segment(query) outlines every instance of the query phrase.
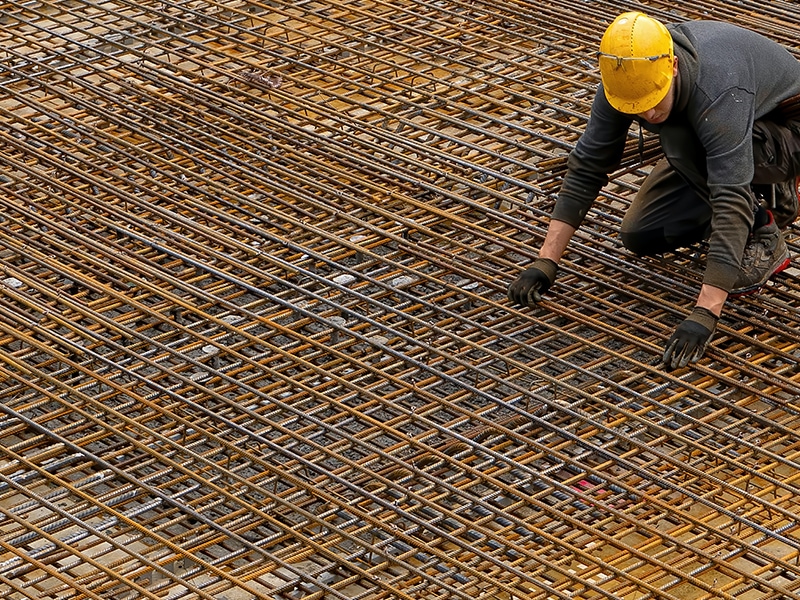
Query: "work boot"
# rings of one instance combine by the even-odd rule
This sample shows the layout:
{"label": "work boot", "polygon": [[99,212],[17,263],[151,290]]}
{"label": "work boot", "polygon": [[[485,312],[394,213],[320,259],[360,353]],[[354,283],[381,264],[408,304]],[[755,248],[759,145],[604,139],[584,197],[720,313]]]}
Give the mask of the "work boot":
{"label": "work boot", "polygon": [[744,251],[739,275],[730,293],[731,296],[742,296],[756,292],[766,283],[769,278],[787,268],[791,262],[787,245],[772,213],[768,211],[770,216],[770,222],[752,232]]}
{"label": "work boot", "polygon": [[792,180],[775,184],[755,184],[751,186],[756,197],[768,209],[772,211],[778,228],[782,230],[791,225],[796,219],[798,215],[798,189],[800,185],[800,179],[792,179]]}

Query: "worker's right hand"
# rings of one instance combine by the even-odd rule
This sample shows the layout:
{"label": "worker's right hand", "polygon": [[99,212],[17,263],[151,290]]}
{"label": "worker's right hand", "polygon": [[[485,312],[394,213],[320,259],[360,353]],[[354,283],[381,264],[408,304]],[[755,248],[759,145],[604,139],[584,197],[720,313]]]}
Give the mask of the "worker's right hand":
{"label": "worker's right hand", "polygon": [[541,294],[545,293],[555,281],[557,270],[557,265],[552,259],[540,258],[535,261],[531,267],[522,272],[519,277],[508,287],[508,298],[512,303],[522,306],[532,306],[541,301]]}

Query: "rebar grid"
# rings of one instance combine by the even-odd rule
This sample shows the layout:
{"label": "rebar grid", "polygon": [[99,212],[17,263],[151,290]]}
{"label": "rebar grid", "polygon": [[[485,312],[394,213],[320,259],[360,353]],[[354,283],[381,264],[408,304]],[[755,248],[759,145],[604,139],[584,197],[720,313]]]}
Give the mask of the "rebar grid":
{"label": "rebar grid", "polygon": [[[4,4],[0,10],[3,61],[0,93],[2,294],[0,298],[0,590],[5,598],[145,598],[580,599],[800,598],[800,539],[798,529],[798,280],[791,268],[758,295],[730,303],[708,355],[695,368],[666,373],[656,364],[664,342],[692,305],[702,274],[702,247],[655,259],[636,259],[621,248],[615,232],[630,198],[658,154],[656,142],[633,131],[625,161],[574,241],[548,299],[536,310],[517,310],[505,301],[505,288],[540,244],[568,153],[584,127],[597,77],[593,55],[604,26],[617,13],[643,4],[626,2],[391,1],[156,2],[66,0]],[[800,9],[789,2],[698,2],[679,13],[668,3],[647,2],[646,10],[663,19],[723,17],[761,31],[800,53]],[[790,248],[797,253],[797,229],[790,230]]]}

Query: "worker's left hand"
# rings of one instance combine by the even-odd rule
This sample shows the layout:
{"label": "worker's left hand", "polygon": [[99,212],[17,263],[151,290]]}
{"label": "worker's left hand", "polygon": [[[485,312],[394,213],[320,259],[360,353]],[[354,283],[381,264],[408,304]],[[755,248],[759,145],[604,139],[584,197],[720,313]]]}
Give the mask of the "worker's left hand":
{"label": "worker's left hand", "polygon": [[663,359],[664,366],[670,369],[683,367],[700,359],[712,337],[719,318],[706,308],[700,307],[695,307],[692,313],[679,325],[667,344]]}

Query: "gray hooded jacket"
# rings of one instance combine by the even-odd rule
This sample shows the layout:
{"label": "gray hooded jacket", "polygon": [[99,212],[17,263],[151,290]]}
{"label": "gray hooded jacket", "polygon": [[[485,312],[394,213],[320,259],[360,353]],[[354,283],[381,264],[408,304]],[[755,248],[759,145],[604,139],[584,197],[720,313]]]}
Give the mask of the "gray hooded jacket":
{"label": "gray hooded jacket", "polygon": [[[766,116],[783,100],[800,93],[800,63],[782,46],[754,32],[727,23],[708,21],[692,21],[668,27],[672,35],[679,68],[677,95],[668,123],[684,123],[693,130],[705,153],[708,185],[712,210],[712,226],[704,283],[730,291],[737,277],[741,258],[753,220],[752,201],[749,188],[754,172],[752,129],[754,121]],[[598,89],[585,131],[568,158],[568,169],[551,218],[578,227],[613,171],[619,166],[630,126],[635,118],[646,129],[657,132],[660,128],[613,109],[606,99],[601,85]]]}

